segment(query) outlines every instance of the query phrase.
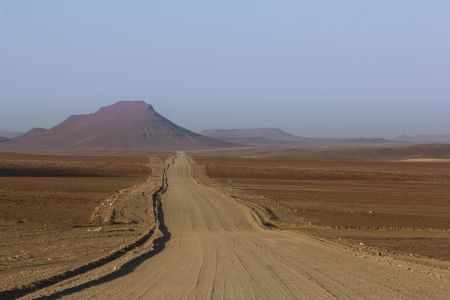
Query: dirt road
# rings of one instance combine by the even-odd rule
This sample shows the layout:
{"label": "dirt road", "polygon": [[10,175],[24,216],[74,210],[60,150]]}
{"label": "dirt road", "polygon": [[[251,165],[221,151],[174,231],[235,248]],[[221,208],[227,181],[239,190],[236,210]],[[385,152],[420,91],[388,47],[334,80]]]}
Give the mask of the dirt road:
{"label": "dirt road", "polygon": [[179,153],[168,173],[169,188],[162,200],[166,227],[170,232],[170,237],[163,250],[153,257],[144,261],[128,275],[64,295],[69,298],[116,299],[324,299],[332,298],[387,299],[447,299],[450,294],[449,271],[405,263],[383,257],[365,256],[347,249],[292,232],[262,229],[257,223],[249,210],[241,204],[227,197],[217,190],[197,183],[192,174],[192,168],[186,155]]}

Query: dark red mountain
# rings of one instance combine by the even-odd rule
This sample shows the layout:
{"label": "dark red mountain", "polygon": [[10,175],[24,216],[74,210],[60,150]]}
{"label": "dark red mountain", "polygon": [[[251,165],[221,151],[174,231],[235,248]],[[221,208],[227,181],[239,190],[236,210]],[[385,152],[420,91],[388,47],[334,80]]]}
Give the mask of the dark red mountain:
{"label": "dark red mountain", "polygon": [[156,112],[152,106],[142,101],[121,101],[109,106],[103,107],[95,113],[86,115],[73,115],[58,125],[50,129],[35,128],[10,142],[2,143],[0,150],[4,148],[48,150],[95,149],[128,150],[138,150],[142,149],[157,150],[180,150],[218,148],[235,146],[231,143],[221,141],[194,133],[173,123]]}

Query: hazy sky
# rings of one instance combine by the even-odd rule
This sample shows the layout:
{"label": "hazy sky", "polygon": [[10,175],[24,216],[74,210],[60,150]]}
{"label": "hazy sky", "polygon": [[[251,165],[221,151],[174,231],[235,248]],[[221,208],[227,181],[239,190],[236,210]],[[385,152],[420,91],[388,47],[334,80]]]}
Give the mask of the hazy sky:
{"label": "hazy sky", "polygon": [[71,114],[89,113],[118,100],[141,99],[153,104],[157,111],[179,124],[195,131],[209,128],[280,127],[298,135],[348,137],[430,133],[450,135],[450,0],[306,1],[244,1],[105,1],[91,0],[85,1],[1,0],[0,8],[0,129],[25,131],[33,127],[52,127]]}

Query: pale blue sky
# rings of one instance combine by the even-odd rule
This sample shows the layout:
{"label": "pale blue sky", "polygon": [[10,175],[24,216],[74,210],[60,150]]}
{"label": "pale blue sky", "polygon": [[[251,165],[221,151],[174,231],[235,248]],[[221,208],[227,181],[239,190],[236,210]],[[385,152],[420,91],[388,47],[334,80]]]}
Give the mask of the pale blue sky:
{"label": "pale blue sky", "polygon": [[27,130],[33,127],[51,127],[65,119],[68,115],[95,112],[99,107],[121,100],[141,99],[153,104],[158,111],[180,125],[196,131],[209,128],[279,127],[302,136],[367,137],[427,133],[450,134],[450,1],[381,0],[373,1],[170,1],[90,1],[1,0],[0,8],[0,129]]}

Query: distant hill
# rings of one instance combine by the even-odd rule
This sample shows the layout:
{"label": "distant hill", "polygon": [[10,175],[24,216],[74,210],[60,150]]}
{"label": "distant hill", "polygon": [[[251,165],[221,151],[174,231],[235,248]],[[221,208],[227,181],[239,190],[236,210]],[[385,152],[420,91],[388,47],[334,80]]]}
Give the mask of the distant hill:
{"label": "distant hill", "polygon": [[304,138],[298,137],[282,130],[277,128],[255,128],[251,129],[217,129],[203,130],[200,134],[214,138],[226,141],[243,144],[256,145],[264,145],[284,143],[300,142],[305,140]]}
{"label": "distant hill", "polygon": [[5,138],[7,137],[0,136],[0,143],[3,142],[9,141],[11,139]]}
{"label": "distant hill", "polygon": [[415,142],[424,143],[450,143],[450,135],[401,135],[396,138],[399,140]]}
{"label": "distant hill", "polygon": [[14,132],[2,130],[0,130],[0,136],[8,139],[13,139],[22,135],[24,133],[22,132]]}
{"label": "distant hill", "polygon": [[302,137],[296,136],[276,128],[255,128],[253,129],[219,129],[203,130],[200,134],[225,141],[241,144],[256,146],[275,146],[278,148],[289,148],[296,147],[321,149],[328,148],[344,148],[377,147],[402,146],[414,143],[400,140],[392,140],[381,138],[326,138]]}
{"label": "distant hill", "polygon": [[103,107],[95,113],[86,115],[73,115],[58,125],[50,129],[36,128],[9,142],[2,143],[0,150],[6,150],[11,151],[16,150],[29,152],[35,150],[55,150],[60,151],[82,149],[135,150],[179,150],[202,149],[230,147],[235,145],[227,142],[221,141],[194,133],[173,123],[156,112],[152,106],[142,101],[121,101],[112,105]]}

